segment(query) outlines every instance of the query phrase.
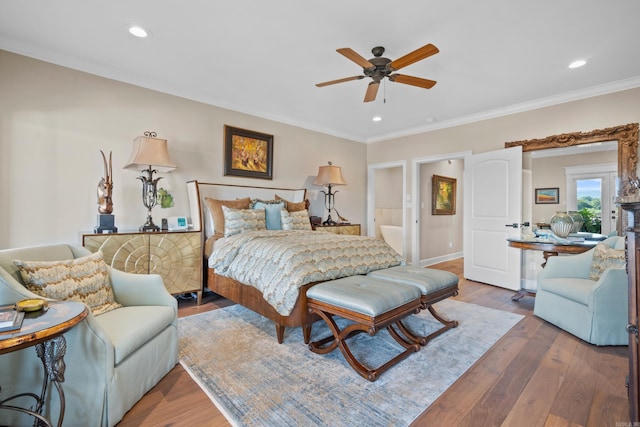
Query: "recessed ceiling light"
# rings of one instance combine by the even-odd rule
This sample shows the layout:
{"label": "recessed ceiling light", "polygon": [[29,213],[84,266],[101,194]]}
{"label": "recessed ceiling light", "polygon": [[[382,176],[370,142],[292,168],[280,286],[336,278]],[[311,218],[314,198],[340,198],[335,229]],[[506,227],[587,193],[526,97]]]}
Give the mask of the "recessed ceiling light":
{"label": "recessed ceiling light", "polygon": [[374,116],[372,120],[375,122],[378,122],[382,120],[382,117],[380,116]]}
{"label": "recessed ceiling light", "polygon": [[576,60],[569,65],[569,68],[574,69],[574,68],[578,68],[583,66],[587,63],[586,62],[585,60]]}
{"label": "recessed ceiling light", "polygon": [[148,36],[149,32],[143,28],[139,26],[132,26],[129,28],[129,32],[133,35],[137,37],[144,38]]}

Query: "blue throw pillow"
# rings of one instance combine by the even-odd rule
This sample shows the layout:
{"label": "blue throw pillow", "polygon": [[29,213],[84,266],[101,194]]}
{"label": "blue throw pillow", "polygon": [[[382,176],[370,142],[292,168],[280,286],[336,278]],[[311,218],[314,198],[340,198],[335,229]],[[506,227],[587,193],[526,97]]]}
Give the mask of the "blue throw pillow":
{"label": "blue throw pillow", "polygon": [[256,199],[252,200],[250,208],[255,209],[265,209],[266,221],[266,230],[282,230],[281,214],[280,212],[284,207],[284,201],[267,201]]}

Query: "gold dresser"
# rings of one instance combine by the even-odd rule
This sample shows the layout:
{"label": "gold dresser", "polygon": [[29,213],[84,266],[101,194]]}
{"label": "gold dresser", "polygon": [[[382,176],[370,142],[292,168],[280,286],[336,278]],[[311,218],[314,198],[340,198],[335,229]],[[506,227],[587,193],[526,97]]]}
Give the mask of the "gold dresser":
{"label": "gold dresser", "polygon": [[82,234],[82,245],[93,252],[102,251],[106,263],[116,269],[130,273],[145,274],[158,274],[162,277],[167,291],[174,295],[193,292],[197,292],[197,303],[200,304],[202,296],[202,276],[201,235],[199,231],[164,231],[160,232],[121,232],[109,234]]}
{"label": "gold dresser", "polygon": [[361,235],[361,229],[360,224],[337,224],[335,225],[313,225],[313,229],[317,231],[324,231],[333,233],[337,234],[350,235]]}

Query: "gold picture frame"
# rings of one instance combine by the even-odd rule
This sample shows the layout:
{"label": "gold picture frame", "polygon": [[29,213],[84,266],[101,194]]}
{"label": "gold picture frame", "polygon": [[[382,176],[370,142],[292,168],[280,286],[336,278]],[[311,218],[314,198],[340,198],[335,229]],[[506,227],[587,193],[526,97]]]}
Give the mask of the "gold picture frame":
{"label": "gold picture frame", "polygon": [[455,215],[456,211],[456,200],[457,180],[453,178],[436,175],[433,175],[432,180],[432,215]]}
{"label": "gold picture frame", "polygon": [[559,204],[559,190],[558,186],[553,188],[535,188],[535,204]]}
{"label": "gold picture frame", "polygon": [[225,125],[224,129],[225,137],[224,164],[224,176],[237,176],[271,180],[273,176],[273,135],[270,135],[258,132]]}

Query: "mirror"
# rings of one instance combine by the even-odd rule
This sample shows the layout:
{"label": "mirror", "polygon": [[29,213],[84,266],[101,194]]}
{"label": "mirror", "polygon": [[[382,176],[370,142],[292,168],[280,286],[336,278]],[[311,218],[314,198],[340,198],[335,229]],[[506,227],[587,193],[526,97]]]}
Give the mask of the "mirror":
{"label": "mirror", "polygon": [[[544,138],[509,142],[505,143],[505,148],[522,146],[522,152],[566,147],[599,142],[618,141],[618,178],[620,185],[618,192],[619,197],[629,196],[637,190],[631,182],[637,178],[636,171],[637,164],[638,132],[639,127],[638,122],[609,128],[596,130],[589,132],[580,132],[555,135]],[[623,214],[617,228],[618,235],[623,235],[622,230],[627,229],[627,218]]]}

